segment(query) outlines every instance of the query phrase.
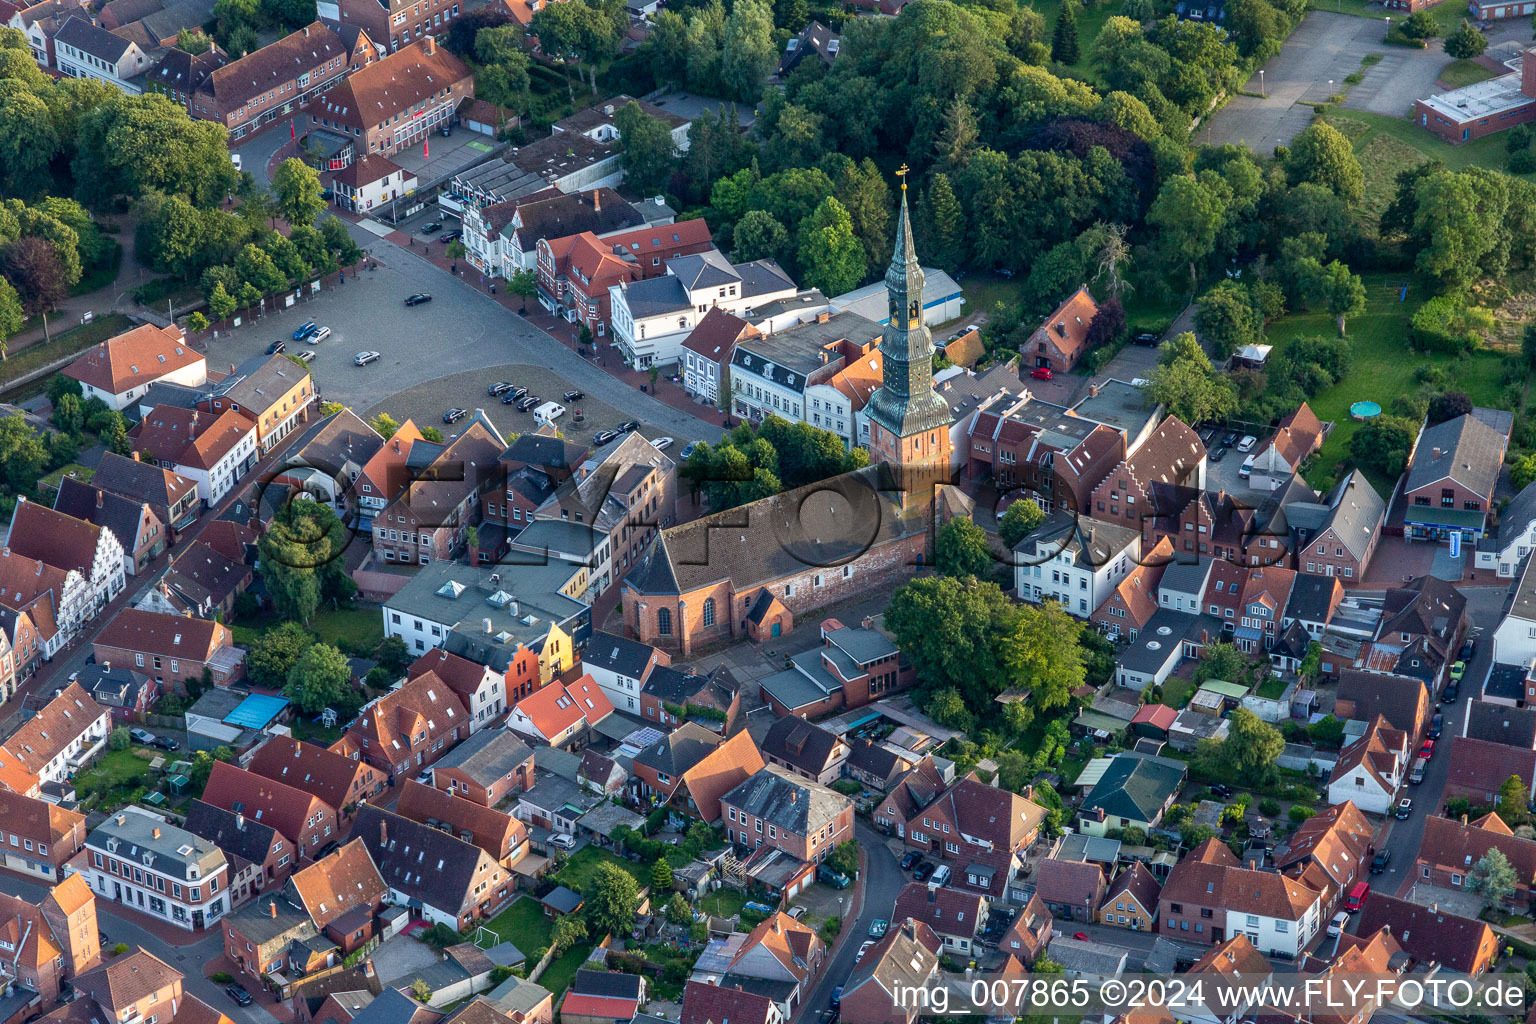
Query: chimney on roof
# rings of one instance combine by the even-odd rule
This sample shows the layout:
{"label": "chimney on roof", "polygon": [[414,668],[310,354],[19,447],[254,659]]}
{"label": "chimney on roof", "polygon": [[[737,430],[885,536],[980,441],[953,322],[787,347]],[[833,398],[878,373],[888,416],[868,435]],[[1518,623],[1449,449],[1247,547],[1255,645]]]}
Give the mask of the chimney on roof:
{"label": "chimney on roof", "polygon": [[103,508],[104,498],[104,492],[98,488],[96,491],[96,504],[98,509]]}
{"label": "chimney on roof", "polygon": [[819,324],[825,324],[831,319],[831,315],[830,311],[824,311],[818,312],[816,322]]}
{"label": "chimney on roof", "polygon": [[1099,387],[1097,383],[1090,383],[1090,397],[1096,397],[1098,393]]}
{"label": "chimney on roof", "polygon": [[1432,457],[1437,460],[1441,457],[1442,449],[1438,447],[1434,447],[1432,450]]}
{"label": "chimney on roof", "polygon": [[152,837],[156,840],[161,839],[161,831],[158,827],[152,828]]}
{"label": "chimney on roof", "polygon": [[117,823],[120,827],[126,825],[126,814],[119,814],[117,817]]}
{"label": "chimney on roof", "polygon": [[401,450],[400,445],[398,438],[394,438],[392,441],[394,451],[398,454]]}
{"label": "chimney on roof", "polygon": [[381,845],[385,845],[387,842],[387,822],[381,817],[379,832]]}
{"label": "chimney on roof", "polygon": [[1429,907],[1431,913],[1438,913],[1438,902],[1432,902]]}
{"label": "chimney on roof", "polygon": [[275,896],[269,903],[269,916],[275,919],[277,916],[277,910]]}
{"label": "chimney on roof", "polygon": [[364,976],[370,978],[374,977],[374,965],[371,958],[365,958],[363,965],[363,972]]}
{"label": "chimney on roof", "polygon": [[236,829],[242,831],[245,829],[245,819],[243,813],[239,812],[236,812]]}
{"label": "chimney on roof", "polygon": [[111,661],[103,661],[102,666],[104,673],[110,673],[111,667]]}
{"label": "chimney on roof", "polygon": [[138,462],[142,461],[141,458],[141,453],[136,450],[131,452],[131,457],[133,461]]}
{"label": "chimney on roof", "polygon": [[303,29],[303,33],[306,38],[309,36],[309,26],[306,25]]}
{"label": "chimney on roof", "polygon": [[600,202],[600,189],[594,189],[592,195],[592,200],[594,212],[600,212],[601,207]]}
{"label": "chimney on roof", "polygon": [[431,35],[427,35],[423,41],[422,48],[424,55],[431,56],[435,54],[435,40]]}

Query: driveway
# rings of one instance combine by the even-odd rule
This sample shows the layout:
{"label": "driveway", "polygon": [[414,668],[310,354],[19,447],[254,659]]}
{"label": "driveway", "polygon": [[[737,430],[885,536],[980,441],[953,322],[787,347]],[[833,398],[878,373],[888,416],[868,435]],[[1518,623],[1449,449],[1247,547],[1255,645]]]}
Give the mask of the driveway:
{"label": "driveway", "polygon": [[[1385,103],[1387,98],[1376,95],[1387,88],[1399,104],[1389,112],[1397,114],[1420,95],[1405,87],[1401,77],[1409,66],[1433,65],[1428,77],[1431,84],[1445,62],[1442,54],[1385,47],[1383,40],[1386,22],[1316,10],[1308,15],[1287,41],[1283,49],[1244,85],[1243,91],[1264,96],[1235,96],[1196,133],[1196,141],[1217,145],[1244,144],[1260,155],[1269,155],[1277,145],[1287,144],[1313,120],[1313,108],[1300,104],[1323,101],[1342,88],[1345,76],[1364,70],[1365,80],[1351,90],[1350,97],[1370,95]],[[1362,58],[1372,53],[1391,53],[1387,59],[1372,68],[1361,69]]]}
{"label": "driveway", "polygon": [[[547,398],[557,399],[567,390],[580,390],[589,397],[567,406],[589,413],[585,425],[574,425],[570,412],[559,424],[571,437],[586,440],[591,433],[631,417],[641,420],[647,437],[670,436],[682,443],[699,439],[717,441],[723,433],[718,421],[707,421],[656,400],[609,375],[474,287],[361,227],[348,224],[354,238],[383,262],[377,270],[346,274],[347,281],[208,341],[208,365],[221,369],[265,352],[271,341],[285,340],[291,353],[310,349],[316,389],[325,400],[341,402],[363,415],[385,410],[398,421],[410,415],[421,425],[442,426],[441,415],[447,407],[485,408],[499,429],[520,432],[533,429],[532,419],[485,395],[487,386],[500,378],[521,383]],[[300,323],[310,319],[332,328],[332,336],[315,347],[291,342],[291,333]],[[354,366],[353,357],[361,349],[381,352],[381,358],[365,367]],[[405,308],[403,297],[418,292],[433,294],[432,303]]]}
{"label": "driveway", "polygon": [[1437,38],[1430,41],[1426,50],[1413,50],[1397,47],[1382,47],[1383,59],[1368,71],[1362,83],[1350,89],[1342,106],[1346,108],[1397,117],[1405,116],[1411,109],[1415,100],[1429,97],[1443,91],[1435,84],[1439,75],[1451,60],[1443,53],[1443,41]]}

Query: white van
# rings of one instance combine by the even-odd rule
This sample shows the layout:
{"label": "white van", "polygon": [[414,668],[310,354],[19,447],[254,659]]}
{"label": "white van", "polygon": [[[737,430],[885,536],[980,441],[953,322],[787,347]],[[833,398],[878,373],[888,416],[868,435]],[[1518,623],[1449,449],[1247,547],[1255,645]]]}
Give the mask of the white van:
{"label": "white van", "polygon": [[1338,937],[1348,925],[1350,916],[1346,911],[1339,911],[1334,915],[1326,929],[1326,935],[1329,937]]}
{"label": "white van", "polygon": [[554,401],[548,401],[534,409],[532,413],[535,422],[541,426],[554,423],[557,419],[565,414],[566,410],[564,406]]}
{"label": "white van", "polygon": [[951,870],[949,866],[941,864],[937,867],[932,876],[928,880],[927,884],[930,889],[940,888],[947,885],[951,877]]}
{"label": "white van", "polygon": [[1420,784],[1424,781],[1427,764],[1427,758],[1419,757],[1414,762],[1411,768],[1409,776],[1409,782],[1416,785]]}

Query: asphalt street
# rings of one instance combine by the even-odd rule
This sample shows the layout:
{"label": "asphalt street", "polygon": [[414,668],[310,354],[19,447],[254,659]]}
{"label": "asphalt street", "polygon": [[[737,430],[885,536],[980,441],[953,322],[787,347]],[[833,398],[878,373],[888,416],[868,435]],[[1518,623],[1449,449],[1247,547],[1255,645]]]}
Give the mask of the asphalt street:
{"label": "asphalt street", "polygon": [[[414,415],[422,425],[437,424],[446,407],[485,408],[499,428],[519,432],[533,429],[532,419],[486,396],[486,386],[500,378],[524,384],[554,400],[570,388],[584,392],[592,411],[587,423],[577,426],[567,417],[559,426],[575,439],[616,424],[608,420],[631,417],[643,422],[645,437],[671,436],[681,444],[695,440],[718,441],[723,432],[719,422],[701,419],[642,394],[536,328],[466,280],[456,278],[397,245],[348,222],[353,238],[383,263],[375,270],[347,274],[345,282],[266,314],[209,342],[209,367],[224,367],[264,353],[271,342],[284,341],[290,354],[309,349],[316,355],[310,366],[321,398],[346,404],[359,413],[386,409],[397,420]],[[315,347],[291,341],[292,330],[308,319],[332,328],[332,336]],[[363,367],[354,366],[354,355],[363,350],[379,351],[382,358]],[[406,308],[404,298],[415,293],[432,294],[433,302]],[[464,374],[452,387],[434,384]]]}
{"label": "asphalt street", "polygon": [[1440,812],[1444,802],[1444,791],[1455,752],[1456,737],[1460,735],[1470,701],[1480,692],[1491,667],[1492,652],[1491,631],[1498,620],[1506,592],[1503,587],[1469,587],[1462,590],[1468,601],[1468,611],[1476,639],[1476,650],[1466,672],[1458,699],[1452,704],[1437,704],[1435,709],[1444,715],[1441,734],[1421,785],[1408,787],[1407,794],[1413,801],[1413,813],[1405,820],[1391,819],[1377,847],[1391,850],[1391,862],[1387,870],[1372,884],[1401,897],[1413,883],[1413,867],[1422,840],[1426,816]]}
{"label": "asphalt street", "polygon": [[876,918],[890,919],[898,896],[907,879],[886,844],[886,838],[860,819],[855,819],[855,834],[866,856],[862,909],[856,921],[846,921],[834,948],[834,953],[817,986],[803,1004],[796,1018],[797,1023],[813,1021],[820,1012],[829,1008],[833,989],[845,984],[853,971],[858,949],[865,940],[871,925]]}

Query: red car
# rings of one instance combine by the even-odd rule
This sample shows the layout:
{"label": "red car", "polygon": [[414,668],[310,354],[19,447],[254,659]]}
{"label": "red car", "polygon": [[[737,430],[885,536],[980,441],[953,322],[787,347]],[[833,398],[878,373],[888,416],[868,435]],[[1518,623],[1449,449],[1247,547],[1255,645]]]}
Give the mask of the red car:
{"label": "red car", "polygon": [[1074,934],[1073,938],[1080,941],[1089,941],[1089,936],[1084,932],[1079,931]]}
{"label": "red car", "polygon": [[1050,367],[1044,366],[1040,366],[1033,369],[1031,375],[1034,379],[1048,380],[1053,379],[1054,374]]}
{"label": "red car", "polygon": [[1432,758],[1436,745],[1436,741],[1432,739],[1426,739],[1421,746],[1418,757],[1427,758]]}

